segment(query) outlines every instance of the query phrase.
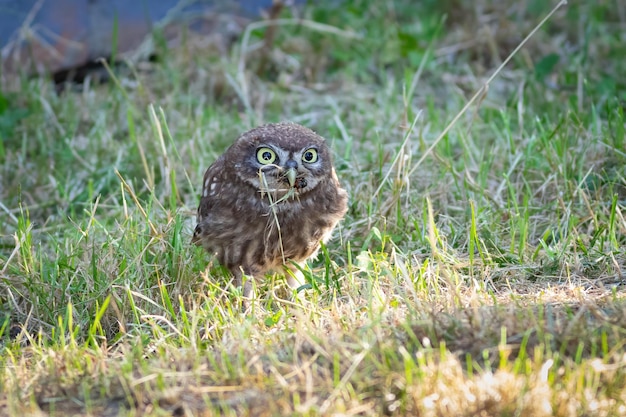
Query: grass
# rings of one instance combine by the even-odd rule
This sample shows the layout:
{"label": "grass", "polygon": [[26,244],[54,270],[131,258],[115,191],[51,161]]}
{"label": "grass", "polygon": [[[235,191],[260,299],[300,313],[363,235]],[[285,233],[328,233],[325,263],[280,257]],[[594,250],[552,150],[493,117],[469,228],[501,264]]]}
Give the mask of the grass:
{"label": "grass", "polygon": [[[306,18],[303,26],[286,19],[264,44],[268,25],[259,25],[225,52],[216,53],[191,35],[175,50],[158,41],[159,62],[113,69],[113,81],[99,85],[92,83],[57,94],[49,78],[2,77],[0,97],[0,415],[254,415],[605,416],[626,415],[626,304],[624,298],[626,173],[625,50],[626,9],[619,1],[579,1],[558,10],[489,84],[489,88],[435,144],[436,139],[515,47],[553,7],[536,1],[420,2],[398,0],[309,6],[297,13],[284,9],[278,18]],[[258,285],[261,308],[242,316],[239,297],[225,288],[225,273],[200,249],[190,245],[203,171],[240,133],[261,123],[291,119],[319,131],[333,148],[339,178],[351,197],[349,212],[330,243],[304,273],[311,284],[304,303],[290,303],[282,276],[269,277]]]}

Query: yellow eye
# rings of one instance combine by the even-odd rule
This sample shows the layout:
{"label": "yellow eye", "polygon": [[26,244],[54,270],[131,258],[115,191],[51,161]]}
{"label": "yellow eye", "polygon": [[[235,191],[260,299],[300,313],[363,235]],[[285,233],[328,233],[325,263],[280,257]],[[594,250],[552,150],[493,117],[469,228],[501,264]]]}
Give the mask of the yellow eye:
{"label": "yellow eye", "polygon": [[276,153],[271,149],[267,147],[262,147],[257,150],[257,158],[258,162],[264,165],[273,164],[276,160]]}
{"label": "yellow eye", "polygon": [[318,159],[318,154],[317,150],[313,148],[309,148],[304,152],[302,156],[302,160],[307,163],[313,163],[317,161]]}

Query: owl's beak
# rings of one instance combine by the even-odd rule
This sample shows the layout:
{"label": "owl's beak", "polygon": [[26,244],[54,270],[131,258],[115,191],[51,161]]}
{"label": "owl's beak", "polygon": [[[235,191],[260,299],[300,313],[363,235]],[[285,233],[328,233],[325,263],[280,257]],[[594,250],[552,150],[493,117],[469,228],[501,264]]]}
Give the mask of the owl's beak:
{"label": "owl's beak", "polygon": [[296,178],[297,173],[295,168],[289,168],[285,174],[285,176],[287,179],[289,183],[290,188],[293,188],[295,184]]}

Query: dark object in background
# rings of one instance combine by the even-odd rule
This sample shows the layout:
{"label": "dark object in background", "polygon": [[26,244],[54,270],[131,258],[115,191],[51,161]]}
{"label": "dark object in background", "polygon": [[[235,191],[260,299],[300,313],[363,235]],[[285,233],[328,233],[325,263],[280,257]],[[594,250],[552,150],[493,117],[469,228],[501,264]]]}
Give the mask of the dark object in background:
{"label": "dark object in background", "polygon": [[[55,82],[62,82],[70,78],[79,81],[83,73],[93,70],[99,58],[114,58],[133,52],[133,58],[147,59],[153,51],[143,51],[142,47],[148,42],[152,31],[158,27],[168,41],[176,38],[184,27],[203,35],[219,34],[227,39],[232,39],[240,34],[249,22],[260,17],[273,6],[274,0],[36,0],[0,0],[0,48],[1,70],[3,74],[17,73],[23,69],[28,73],[52,73]],[[289,3],[304,3],[304,0],[296,0]]]}

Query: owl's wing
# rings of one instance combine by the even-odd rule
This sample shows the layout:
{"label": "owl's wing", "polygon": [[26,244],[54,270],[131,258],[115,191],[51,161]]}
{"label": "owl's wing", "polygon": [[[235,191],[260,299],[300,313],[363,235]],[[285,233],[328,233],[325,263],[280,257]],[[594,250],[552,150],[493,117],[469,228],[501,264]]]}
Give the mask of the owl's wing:
{"label": "owl's wing", "polygon": [[223,185],[223,180],[222,182],[224,165],[223,159],[220,157],[208,168],[204,175],[203,184],[200,202],[197,213],[197,224],[191,242],[197,245],[201,245],[201,238],[202,234],[203,220],[209,216],[217,201]]}

